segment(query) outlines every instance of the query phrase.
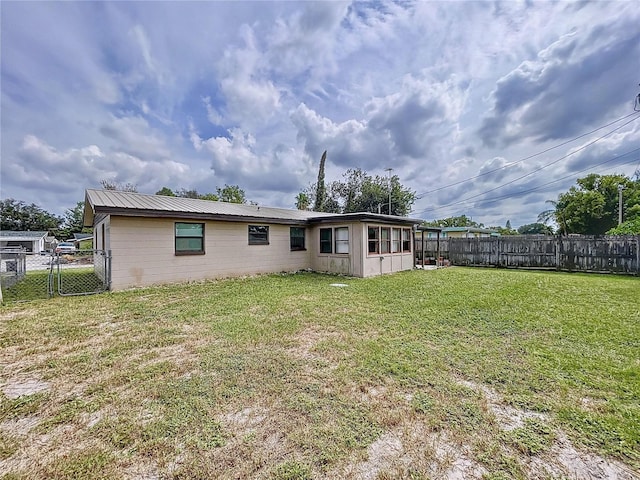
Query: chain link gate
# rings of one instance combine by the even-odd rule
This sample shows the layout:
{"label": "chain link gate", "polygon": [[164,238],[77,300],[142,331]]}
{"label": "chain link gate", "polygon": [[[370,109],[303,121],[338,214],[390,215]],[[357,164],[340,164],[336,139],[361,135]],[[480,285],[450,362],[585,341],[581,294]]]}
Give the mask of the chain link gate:
{"label": "chain link gate", "polygon": [[87,295],[105,292],[110,288],[110,255],[105,250],[78,250],[74,252],[55,254],[52,260],[49,278],[49,293],[51,297],[56,294],[62,296]]}
{"label": "chain link gate", "polygon": [[85,295],[99,293],[109,290],[111,277],[111,263],[110,252],[102,250],[80,250],[42,255],[29,253],[22,249],[1,249],[0,254],[0,281],[2,288],[2,298],[3,302],[24,301],[49,298],[53,296]]}

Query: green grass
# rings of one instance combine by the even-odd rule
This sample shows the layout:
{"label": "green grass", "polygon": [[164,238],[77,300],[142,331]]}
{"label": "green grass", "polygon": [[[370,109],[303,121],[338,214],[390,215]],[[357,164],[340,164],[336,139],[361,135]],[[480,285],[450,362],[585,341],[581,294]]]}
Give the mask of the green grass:
{"label": "green grass", "polygon": [[[95,275],[93,267],[68,269],[62,271],[60,279],[56,271],[53,280],[53,288],[56,295],[60,292],[63,294],[72,294],[98,292],[105,290],[104,285],[99,278]],[[28,301],[49,298],[49,271],[46,270],[28,272],[19,282],[8,288],[2,288],[3,302]]]}
{"label": "green grass", "polygon": [[[334,288],[335,277],[313,274],[278,275],[142,289],[87,297],[56,298],[6,306],[0,310],[0,355],[7,379],[28,377],[49,382],[51,391],[10,399],[0,393],[0,423],[38,418],[32,430],[0,436],[0,459],[4,458],[7,478],[116,478],[154,475],[170,478],[255,478],[298,479],[352,476],[364,465],[378,439],[399,438],[410,466],[398,457],[380,467],[378,478],[438,478],[446,465],[432,444],[438,439],[461,450],[491,478],[527,478],[530,457],[546,456],[562,431],[578,449],[624,463],[637,472],[640,468],[640,279],[627,277],[454,268],[435,271],[416,271],[370,279],[339,279],[349,287]],[[544,417],[527,418],[518,428],[505,430],[491,408],[491,401],[506,409],[537,412]],[[45,434],[48,440],[46,448],[26,448]],[[17,460],[22,451],[31,456],[26,462]],[[493,401],[476,385],[494,393]]]}

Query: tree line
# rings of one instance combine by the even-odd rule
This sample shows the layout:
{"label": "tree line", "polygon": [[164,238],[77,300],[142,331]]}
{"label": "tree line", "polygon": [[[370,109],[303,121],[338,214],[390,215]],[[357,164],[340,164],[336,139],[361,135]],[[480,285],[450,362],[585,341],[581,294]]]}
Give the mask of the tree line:
{"label": "tree line", "polygon": [[[9,231],[47,231],[57,238],[62,239],[69,239],[76,233],[91,233],[93,229],[84,227],[84,201],[77,202],[75,207],[66,210],[62,216],[50,213],[33,203],[29,204],[23,201],[10,198],[0,201],[0,230]],[[243,204],[248,202],[244,191],[238,185],[226,185],[222,188],[216,187],[216,193],[198,193],[195,189],[188,190],[183,188],[174,192],[165,186],[155,194],[178,197],[193,198]],[[100,183],[105,190],[112,190],[132,192],[137,193],[137,185],[129,183],[123,184],[103,179]]]}
{"label": "tree line", "polygon": [[362,169],[348,169],[343,175],[342,179],[325,184],[325,163],[327,154],[326,150],[321,157],[317,181],[298,193],[296,200],[296,207],[301,210],[307,210],[332,213],[348,213],[365,212],[387,214],[407,217],[416,198],[416,193],[402,185],[397,175],[387,177],[370,175]]}
{"label": "tree line", "polygon": [[[640,172],[636,172],[633,179],[627,176],[618,174],[608,175],[590,174],[577,180],[575,185],[566,192],[560,194],[557,199],[548,201],[552,208],[538,214],[537,222],[520,226],[518,229],[512,229],[509,220],[505,227],[495,226],[485,227],[504,235],[526,234],[567,235],[572,234],[595,235],[617,235],[640,234]],[[481,224],[464,215],[452,217],[425,222],[425,226],[454,227],[465,227],[486,228]],[[618,226],[620,194],[622,199],[623,223]]]}

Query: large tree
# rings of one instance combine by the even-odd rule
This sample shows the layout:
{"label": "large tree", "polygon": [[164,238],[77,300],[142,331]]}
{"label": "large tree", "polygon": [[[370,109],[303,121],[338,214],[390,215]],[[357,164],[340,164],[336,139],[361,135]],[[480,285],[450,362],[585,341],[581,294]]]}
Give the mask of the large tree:
{"label": "large tree", "polygon": [[527,224],[520,226],[517,230],[518,233],[522,235],[531,235],[536,234],[553,235],[553,229],[549,226],[543,223],[533,223],[531,224]]}
{"label": "large tree", "polygon": [[624,220],[633,220],[640,215],[640,179],[633,180],[624,175],[605,175],[591,174],[577,180],[577,185],[573,186],[566,192],[559,195],[557,201],[549,201],[553,208],[539,214],[539,221],[545,222],[551,220],[557,224],[561,233],[566,234],[604,234],[618,224],[619,212],[619,187],[622,187],[623,210]]}
{"label": "large tree", "polygon": [[[383,176],[371,176],[361,169],[349,169],[343,175],[343,179],[331,183],[325,190],[325,199],[321,203],[317,201],[317,195],[318,189],[315,183],[298,194],[296,203],[298,208],[308,202],[314,205],[314,211],[320,211],[336,213],[344,213],[367,212],[389,214],[389,187],[391,187],[391,215],[404,216],[408,215],[415,200],[415,193],[401,184],[398,176],[394,176],[390,179]],[[321,205],[322,210],[316,210],[316,207]]]}
{"label": "large tree", "polygon": [[175,192],[166,186],[156,192],[156,195],[189,198],[232,203],[238,203],[242,204],[247,203],[245,191],[237,185],[226,185],[222,188],[218,187],[216,189],[216,193],[208,193],[200,194],[197,190],[193,189],[188,190],[183,188]]}
{"label": "large tree", "polygon": [[224,188],[217,187],[216,194],[219,199],[219,201],[231,203],[245,204],[247,201],[245,193],[239,186],[235,185],[229,185],[225,184]]}
{"label": "large tree", "polygon": [[103,189],[108,190],[120,191],[137,193],[137,187],[135,184],[129,183],[122,184],[111,180],[104,179],[100,181]]}
{"label": "large tree", "polygon": [[60,236],[63,238],[70,238],[75,233],[89,233],[93,230],[90,228],[84,228],[84,202],[77,202],[75,207],[65,211],[63,224],[59,231]]}
{"label": "large tree", "polygon": [[19,201],[11,198],[0,201],[0,230],[30,231],[52,231],[55,233],[60,227],[63,222],[63,218],[45,211],[35,204],[27,204],[23,201]]}
{"label": "large tree", "polygon": [[423,225],[427,226],[440,227],[444,228],[449,227],[462,227],[483,228],[484,224],[473,221],[471,218],[464,215],[459,216],[449,217],[446,218],[433,220],[434,221],[424,222]]}
{"label": "large tree", "polygon": [[326,201],[325,169],[325,164],[327,155],[327,151],[325,150],[321,157],[318,176],[316,184],[313,211],[324,212],[326,207],[325,203]]}

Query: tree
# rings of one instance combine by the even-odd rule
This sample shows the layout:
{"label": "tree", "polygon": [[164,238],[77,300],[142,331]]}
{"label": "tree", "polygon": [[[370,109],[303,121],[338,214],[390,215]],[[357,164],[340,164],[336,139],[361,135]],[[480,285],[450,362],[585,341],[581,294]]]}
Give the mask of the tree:
{"label": "tree", "polygon": [[235,185],[226,185],[222,188],[217,187],[216,191],[220,201],[224,202],[233,203],[243,204],[247,203],[245,192],[239,186]]}
{"label": "tree", "polygon": [[[322,211],[333,213],[353,213],[357,212],[388,213],[389,197],[389,181],[387,177],[379,176],[372,177],[360,169],[349,169],[343,175],[343,180],[334,181],[324,191],[325,198],[322,204]],[[403,216],[408,215],[415,200],[415,193],[401,184],[398,175],[391,178],[392,215]],[[310,204],[319,205],[316,197],[318,190],[317,185],[313,184],[298,195],[298,199],[308,199]]]}
{"label": "tree", "polygon": [[75,233],[89,233],[93,230],[89,228],[84,228],[84,202],[78,202],[74,208],[66,210],[64,216],[64,222],[61,229],[58,231],[63,238],[69,238]]}
{"label": "tree", "polygon": [[158,195],[167,196],[173,197],[176,197],[177,195],[169,188],[165,186],[163,186],[162,189],[161,189],[154,194]]}
{"label": "tree", "polygon": [[325,166],[327,151],[325,150],[321,157],[319,168],[318,178],[316,184],[315,203],[312,211],[321,212],[327,211],[325,209],[326,194],[325,177]]}
{"label": "tree", "polygon": [[638,216],[632,220],[629,220],[606,232],[608,236],[609,235],[640,235],[640,216]]}
{"label": "tree", "polygon": [[605,175],[591,174],[577,180],[577,185],[570,188],[568,192],[560,194],[557,201],[548,201],[554,208],[541,213],[537,219],[545,223],[550,220],[555,221],[563,234],[575,233],[580,234],[603,234],[615,226],[618,221],[618,210],[619,186],[622,186],[623,208],[627,220],[632,220],[640,214],[640,195],[640,179],[633,180],[624,175]]}
{"label": "tree", "polygon": [[424,226],[429,226],[446,228],[449,227],[460,227],[483,228],[484,224],[473,221],[473,220],[465,215],[460,216],[450,217],[446,218],[423,223]]}
{"label": "tree", "polygon": [[104,190],[109,190],[120,191],[137,193],[137,185],[130,183],[123,184],[110,180],[103,179],[100,182]]}
{"label": "tree", "polygon": [[28,205],[24,202],[10,198],[5,200],[0,200],[0,230],[31,231],[53,231],[55,234],[63,222],[62,218],[45,211],[33,203]]}
{"label": "tree", "polygon": [[296,197],[296,208],[299,210],[308,210],[311,204],[311,201],[308,194],[304,192],[300,192]]}
{"label": "tree", "polygon": [[527,224],[520,226],[517,230],[518,233],[522,235],[531,235],[536,234],[553,235],[553,229],[549,226],[542,223],[530,223],[532,224]]}

